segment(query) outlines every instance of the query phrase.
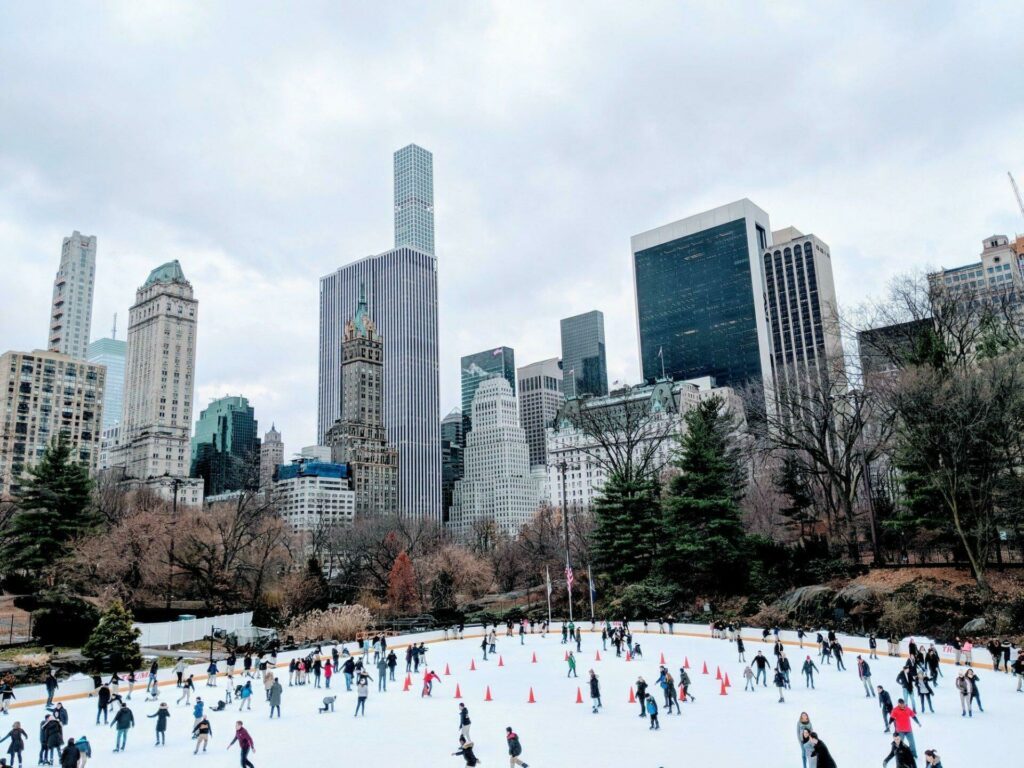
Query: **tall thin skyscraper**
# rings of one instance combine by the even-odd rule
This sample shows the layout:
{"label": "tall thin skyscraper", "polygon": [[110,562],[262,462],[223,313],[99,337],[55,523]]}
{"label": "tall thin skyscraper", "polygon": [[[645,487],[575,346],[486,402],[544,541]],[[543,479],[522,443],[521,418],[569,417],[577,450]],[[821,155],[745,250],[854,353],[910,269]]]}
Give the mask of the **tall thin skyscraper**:
{"label": "tall thin skyscraper", "polygon": [[484,380],[494,377],[502,377],[508,382],[514,396],[516,389],[516,375],[514,351],[511,347],[502,346],[461,357],[460,374],[463,432],[464,437],[472,428],[471,411],[473,399],[477,390]]}
{"label": "tall thin skyscraper", "polygon": [[579,397],[585,395],[602,396],[608,394],[607,370],[603,313],[595,310],[563,319],[560,323],[562,358],[563,392],[567,398]]}
{"label": "tall thin skyscraper", "polygon": [[105,365],[107,370],[103,404],[103,430],[109,429],[122,420],[125,368],[127,345],[126,341],[113,338],[102,338],[92,342],[87,346],[86,359],[90,362]]}
{"label": "tall thin skyscraper", "polygon": [[260,475],[259,486],[261,490],[271,487],[275,472],[284,462],[284,447],[281,435],[273,423],[271,429],[266,433],[260,446]]}
{"label": "tall thin skyscraper", "polygon": [[546,438],[546,430],[553,422],[564,400],[562,392],[562,369],[558,358],[551,358],[518,368],[518,398],[520,413],[520,422],[525,432],[529,448],[530,467],[545,466],[547,461]]}
{"label": "tall thin skyscraper", "polygon": [[434,256],[433,158],[431,153],[415,144],[410,144],[394,153],[394,174],[395,248],[409,246]]}
{"label": "tall thin skyscraper", "polygon": [[96,236],[82,236],[76,229],[72,235],[63,239],[61,261],[54,282],[50,325],[48,339],[48,349],[61,353],[78,360],[85,360],[90,336],[96,263]]}
{"label": "tall thin skyscraper", "polygon": [[[430,201],[429,210],[422,207],[417,215],[422,223],[429,224],[429,238],[416,245],[403,245],[375,256],[367,256],[320,279],[320,332],[318,442],[323,445],[327,432],[341,416],[343,399],[341,369],[345,323],[356,314],[361,285],[365,286],[368,311],[384,341],[383,394],[383,418],[389,443],[399,451],[398,504],[400,514],[441,520],[441,475],[437,283],[437,263],[433,251],[432,189],[422,198]],[[426,150],[412,145],[395,154],[396,185],[414,171],[405,168],[409,156]],[[396,242],[408,242],[408,235],[398,232],[399,218],[396,204]]]}

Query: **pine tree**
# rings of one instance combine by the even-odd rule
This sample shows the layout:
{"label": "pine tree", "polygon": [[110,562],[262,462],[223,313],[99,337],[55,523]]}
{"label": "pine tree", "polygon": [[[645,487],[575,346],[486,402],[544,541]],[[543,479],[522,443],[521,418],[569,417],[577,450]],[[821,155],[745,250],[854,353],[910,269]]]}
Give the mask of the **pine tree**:
{"label": "pine tree", "polygon": [[138,668],[142,661],[141,653],[137,640],[141,632],[132,625],[132,616],[120,601],[114,601],[102,615],[99,622],[82,649],[82,654],[95,663],[97,667],[107,670],[133,670]]}
{"label": "pine tree", "polygon": [[660,515],[657,485],[651,480],[628,480],[614,473],[607,480],[593,506],[594,528],[591,537],[594,564],[599,573],[612,575],[617,579],[629,583],[641,580],[648,576],[655,558],[660,530]]}
{"label": "pine tree", "polygon": [[15,500],[18,510],[12,519],[6,545],[2,553],[5,570],[37,574],[67,553],[70,542],[79,534],[94,526],[95,518],[90,499],[91,487],[87,467],[73,460],[71,444],[62,434],[46,449],[38,462],[31,468]]}
{"label": "pine tree", "polygon": [[744,557],[745,537],[738,501],[744,491],[744,476],[734,443],[735,419],[724,410],[719,398],[710,398],[688,412],[685,418],[687,428],[675,460],[680,473],[671,483],[662,505],[664,534],[660,561],[665,575],[680,586],[700,589],[713,586],[719,589],[737,589],[743,586],[747,569]]}

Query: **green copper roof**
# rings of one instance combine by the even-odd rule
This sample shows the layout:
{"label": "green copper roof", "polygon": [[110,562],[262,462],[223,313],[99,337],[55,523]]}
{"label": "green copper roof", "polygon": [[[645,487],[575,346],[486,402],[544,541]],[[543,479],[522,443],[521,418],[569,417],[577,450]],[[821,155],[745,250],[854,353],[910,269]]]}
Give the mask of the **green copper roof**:
{"label": "green copper roof", "polygon": [[153,269],[143,286],[143,288],[156,283],[181,282],[187,282],[182,270],[180,264],[177,260],[173,260]]}

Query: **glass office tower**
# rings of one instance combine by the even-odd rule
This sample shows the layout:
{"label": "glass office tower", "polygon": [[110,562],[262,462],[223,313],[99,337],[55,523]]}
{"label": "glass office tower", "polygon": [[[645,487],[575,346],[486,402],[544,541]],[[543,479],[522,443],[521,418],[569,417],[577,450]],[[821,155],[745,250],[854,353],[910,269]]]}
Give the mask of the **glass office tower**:
{"label": "glass office tower", "polygon": [[472,429],[471,418],[471,405],[477,389],[482,382],[491,377],[499,376],[508,381],[514,396],[516,391],[516,374],[513,348],[502,346],[496,348],[461,357],[461,395],[463,428],[464,436]]}
{"label": "glass office tower", "polygon": [[434,217],[432,153],[414,144],[410,144],[394,153],[394,172],[395,248],[409,246],[429,254],[434,255]]}
{"label": "glass office tower", "polygon": [[562,361],[563,392],[567,398],[582,396],[587,394],[601,396],[608,394],[607,370],[603,313],[596,310],[564,319],[560,321]]}

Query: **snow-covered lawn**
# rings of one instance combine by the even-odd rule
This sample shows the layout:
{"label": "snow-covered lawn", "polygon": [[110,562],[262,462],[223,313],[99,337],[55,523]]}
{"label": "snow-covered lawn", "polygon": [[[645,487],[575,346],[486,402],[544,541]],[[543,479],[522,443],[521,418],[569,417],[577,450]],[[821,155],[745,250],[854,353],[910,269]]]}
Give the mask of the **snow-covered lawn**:
{"label": "snow-covered lawn", "polygon": [[[372,683],[365,717],[353,718],[356,692],[345,692],[343,675],[334,676],[331,692],[311,686],[287,687],[287,669],[278,671],[284,690],[281,719],[270,720],[262,686],[256,681],[252,712],[237,713],[237,705],[209,715],[214,729],[209,754],[193,757],[191,706],[174,704],[178,691],[172,686],[159,689],[172,710],[165,747],[154,747],[155,703],[144,702],[144,693],[137,690],[130,704],[136,719],[125,754],[113,754],[114,730],[95,725],[95,698],[67,700],[70,722],[64,737],[87,735],[93,745],[93,766],[176,768],[189,764],[238,765],[238,750],[225,751],[240,718],[255,739],[256,751],[251,757],[257,768],[296,768],[300,766],[459,766],[463,760],[450,756],[458,747],[458,700],[469,706],[475,750],[485,766],[506,765],[505,726],[513,726],[523,745],[523,759],[533,766],[565,766],[651,768],[688,765],[790,768],[802,766],[796,731],[797,716],[804,710],[842,768],[880,765],[890,746],[876,699],[866,697],[856,672],[856,650],[847,650],[845,673],[825,665],[814,690],[806,690],[799,669],[806,654],[818,662],[815,648],[786,647],[795,672],[783,705],[772,686],[744,693],[741,663],[729,641],[637,632],[644,658],[628,661],[602,649],[600,635],[584,632],[577,679],[566,679],[565,650],[558,634],[527,635],[524,647],[516,638],[498,637],[498,655],[483,663],[479,637],[429,643],[428,662],[442,677],[431,698],[420,698],[422,666],[408,693],[402,691],[405,665],[403,648],[396,681],[383,693]],[[924,749],[937,748],[946,768],[1018,765],[1020,750],[1014,725],[1024,703],[1013,676],[978,668],[984,713],[962,719],[954,683],[957,667],[944,663],[934,698],[935,714],[918,714],[924,726],[916,731],[919,766],[924,764]],[[662,653],[675,680],[684,661],[688,659],[696,702],[683,704],[681,716],[666,714],[657,690],[662,730],[653,733],[628,695],[640,674],[654,688]],[[29,734],[25,763],[35,765],[38,752],[38,725],[45,712],[42,705],[13,709],[0,723],[2,736],[16,719]],[[874,684],[882,683],[895,700],[902,694],[894,679],[904,660],[887,658],[871,661]],[[590,668],[599,675],[604,706],[598,715],[591,712],[587,682]],[[751,630],[746,641],[748,661],[760,650],[773,660],[770,643],[763,645]],[[197,693],[212,706],[224,692],[197,682]],[[328,693],[339,696],[334,714],[318,714],[317,708]],[[715,668],[728,674],[733,687],[722,697]],[[22,690],[18,699],[30,700],[32,691]],[[69,682],[57,695],[74,689]],[[578,687],[585,703],[576,703]],[[493,701],[484,701],[489,686]],[[531,687],[536,703],[528,703]],[[700,674],[706,662],[710,675]],[[162,680],[174,675],[161,670]]]}

